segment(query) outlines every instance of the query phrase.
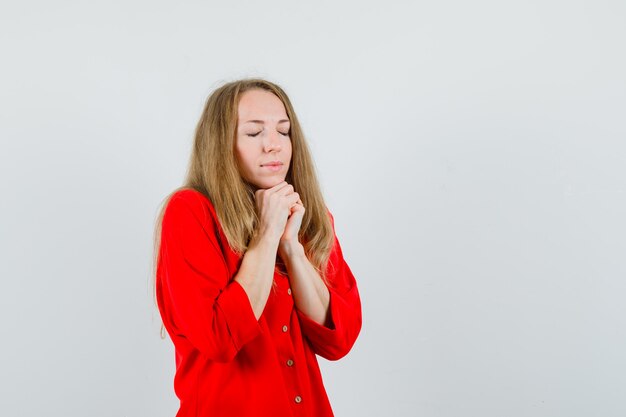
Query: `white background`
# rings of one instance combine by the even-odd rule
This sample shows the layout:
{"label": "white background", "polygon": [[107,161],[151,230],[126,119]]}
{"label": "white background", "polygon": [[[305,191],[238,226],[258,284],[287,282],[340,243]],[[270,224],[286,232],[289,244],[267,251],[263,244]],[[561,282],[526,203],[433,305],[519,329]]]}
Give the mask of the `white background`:
{"label": "white background", "polygon": [[173,390],[174,355],[170,340],[158,338],[160,320],[150,293],[153,224],[163,197],[182,183],[194,129],[207,95],[223,82],[246,76],[263,76],[286,88],[311,144],[329,207],[336,217],[338,235],[361,290],[364,320],[362,334],[350,354],[338,362],[319,361],[336,416],[511,416],[625,416],[626,408],[626,5],[620,1],[478,1],[366,2],[257,2],[59,1],[3,2],[0,8],[0,332],[0,414],[4,416],[174,416],[178,406]]}

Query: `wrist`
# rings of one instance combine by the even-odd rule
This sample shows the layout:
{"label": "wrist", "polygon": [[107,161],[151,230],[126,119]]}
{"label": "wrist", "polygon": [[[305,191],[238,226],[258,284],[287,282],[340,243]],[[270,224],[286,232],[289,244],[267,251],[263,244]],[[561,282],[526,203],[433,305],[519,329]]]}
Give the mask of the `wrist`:
{"label": "wrist", "polygon": [[297,240],[293,241],[281,240],[279,244],[279,254],[285,261],[288,259],[305,256],[304,246]]}
{"label": "wrist", "polygon": [[279,247],[280,237],[276,237],[270,234],[261,234],[254,236],[249,245],[249,248],[255,247],[259,247],[266,248],[276,253]]}

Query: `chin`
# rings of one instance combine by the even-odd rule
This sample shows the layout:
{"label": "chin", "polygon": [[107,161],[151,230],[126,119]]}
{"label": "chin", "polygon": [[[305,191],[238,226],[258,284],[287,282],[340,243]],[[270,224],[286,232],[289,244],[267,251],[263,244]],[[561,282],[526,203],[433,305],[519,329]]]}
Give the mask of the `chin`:
{"label": "chin", "polygon": [[273,187],[284,181],[285,181],[285,177],[276,177],[274,178],[268,178],[258,181],[256,181],[252,184],[254,185],[258,188],[263,189],[268,189]]}

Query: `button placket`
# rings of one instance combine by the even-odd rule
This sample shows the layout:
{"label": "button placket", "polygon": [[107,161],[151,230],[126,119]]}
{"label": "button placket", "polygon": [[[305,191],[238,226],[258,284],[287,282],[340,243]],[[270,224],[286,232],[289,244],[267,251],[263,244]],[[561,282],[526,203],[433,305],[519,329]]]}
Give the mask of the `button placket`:
{"label": "button placket", "polygon": [[[290,389],[291,397],[294,402],[292,403],[294,407],[299,407],[303,400],[302,396],[297,394],[302,393],[302,388],[300,385],[298,368],[296,366],[294,358],[295,350],[291,338],[282,336],[284,337],[279,337],[281,348],[280,356],[282,356],[281,365],[283,375]],[[295,312],[292,307],[288,317],[283,318],[283,325],[280,327],[285,336],[289,336],[290,327],[295,317]],[[297,326],[297,323],[293,325]]]}

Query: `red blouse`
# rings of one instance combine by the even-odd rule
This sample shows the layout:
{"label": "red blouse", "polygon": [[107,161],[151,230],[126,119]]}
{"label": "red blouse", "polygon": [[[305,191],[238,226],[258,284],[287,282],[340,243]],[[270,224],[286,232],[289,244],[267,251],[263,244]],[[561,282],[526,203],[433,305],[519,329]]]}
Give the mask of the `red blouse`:
{"label": "red blouse", "polygon": [[256,319],[246,293],[241,285],[233,279],[242,260],[230,249],[211,202],[201,193],[189,189],[176,192],[168,204],[163,217],[160,256],[157,268],[157,300],[163,323],[175,346],[176,358],[175,391],[181,402],[177,417],[199,416],[256,417],[308,416],[313,417],[334,416],[324,387],[316,355],[336,361],[349,352],[359,334],[362,322],[360,297],[354,277],[345,261],[337,237],[330,255],[328,271],[331,325],[326,327],[313,321],[295,308],[288,278],[275,270],[274,279],[275,283],[260,319]]}

